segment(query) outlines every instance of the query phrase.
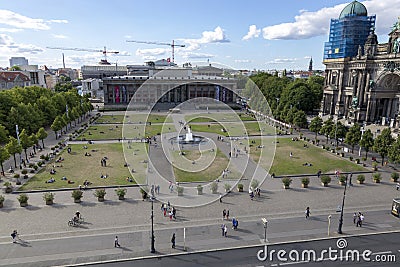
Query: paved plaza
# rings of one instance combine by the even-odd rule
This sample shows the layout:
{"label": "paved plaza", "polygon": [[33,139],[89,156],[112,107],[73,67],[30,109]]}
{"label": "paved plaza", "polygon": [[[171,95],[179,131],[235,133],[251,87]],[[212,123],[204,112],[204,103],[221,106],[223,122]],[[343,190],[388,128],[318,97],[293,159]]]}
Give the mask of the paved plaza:
{"label": "paved plaza", "polygon": [[[294,176],[291,189],[283,190],[281,178],[272,178],[265,169],[258,167],[244,151],[236,158],[231,159],[232,167],[243,172],[243,178],[240,182],[244,184],[245,192],[237,192],[236,187],[219,202],[219,194],[215,195],[206,190],[199,203],[196,199],[197,195],[195,186],[186,185],[184,196],[177,196],[176,191],[170,192],[168,180],[162,183],[160,177],[167,176],[173,180],[173,172],[160,144],[160,136],[157,142],[151,143],[149,151],[150,161],[147,179],[148,184],[160,184],[160,194],[156,198],[177,207],[177,218],[172,220],[162,215],[160,201],[154,201],[154,217],[156,236],[156,246],[158,253],[167,254],[177,252],[169,248],[171,232],[176,232],[179,251],[185,246],[188,251],[262,244],[264,233],[260,218],[268,218],[271,242],[323,237],[327,235],[327,216],[332,215],[332,235],[336,231],[339,212],[336,212],[342,200],[344,187],[339,185],[334,177],[329,187],[322,187],[317,176],[310,176],[310,188],[302,188],[300,178]],[[42,198],[43,192],[29,192],[29,206],[25,208],[20,207],[15,194],[5,194],[4,207],[0,209],[0,259],[0,266],[43,266],[69,264],[80,262],[116,259],[149,255],[149,248],[151,201],[147,200],[143,201],[138,186],[128,186],[125,200],[119,200],[112,187],[106,189],[106,202],[98,202],[93,189],[85,190],[81,204],[74,203],[69,190],[55,191],[55,204],[47,207]],[[357,185],[354,177],[353,185],[347,188],[344,225],[343,230],[346,234],[400,230],[398,219],[390,215],[391,200],[399,195],[394,183],[389,181],[391,169],[384,167],[381,171],[383,178],[379,185],[372,182],[371,173],[366,173],[366,185]],[[221,238],[221,223],[231,226],[231,221],[222,220],[222,209],[230,210],[230,218],[236,217],[240,222],[238,231],[229,230],[229,238]],[[261,196],[251,200],[247,191],[253,177],[265,182],[261,186]],[[357,228],[352,222],[352,214],[359,211],[364,212],[366,216],[366,228]],[[68,227],[67,222],[78,209],[86,220],[78,227]],[[231,148],[224,142],[220,142],[215,134],[201,134],[211,139],[226,156]],[[17,228],[25,244],[17,245],[11,243],[10,232]],[[113,246],[113,237],[118,234],[120,241],[124,249],[116,250]],[[45,142],[47,149],[58,142],[51,133]],[[304,210],[308,205],[311,209],[311,221],[304,220]],[[174,126],[179,130],[177,122],[184,119],[181,114],[174,118]],[[219,182],[219,192],[223,193],[224,184],[230,180],[228,176],[228,180]],[[183,245],[183,228],[186,228],[186,241]],[[110,140],[95,142],[119,142]],[[238,182],[232,179],[231,184]]]}

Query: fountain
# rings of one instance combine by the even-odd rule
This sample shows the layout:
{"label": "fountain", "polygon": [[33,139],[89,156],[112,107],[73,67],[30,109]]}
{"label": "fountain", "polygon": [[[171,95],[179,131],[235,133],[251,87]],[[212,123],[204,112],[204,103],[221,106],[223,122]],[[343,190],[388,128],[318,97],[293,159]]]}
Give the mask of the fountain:
{"label": "fountain", "polygon": [[188,126],[188,131],[185,136],[185,142],[192,142],[193,140],[193,134],[192,134],[190,126]]}
{"label": "fountain", "polygon": [[209,140],[206,138],[201,136],[193,135],[193,134],[190,127],[188,125],[187,129],[187,133],[184,135],[180,135],[176,137],[171,138],[171,140],[179,143],[180,144],[197,144],[206,142]]}

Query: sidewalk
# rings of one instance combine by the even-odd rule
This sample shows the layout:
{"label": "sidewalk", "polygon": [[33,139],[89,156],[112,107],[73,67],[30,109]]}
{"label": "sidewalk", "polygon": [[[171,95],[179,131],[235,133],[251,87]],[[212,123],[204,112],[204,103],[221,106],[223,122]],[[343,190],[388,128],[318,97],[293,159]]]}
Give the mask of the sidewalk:
{"label": "sidewalk", "polygon": [[[21,236],[23,243],[13,245],[10,241],[0,243],[0,266],[26,266],[29,262],[29,266],[44,266],[73,264],[91,261],[102,261],[150,256],[155,255],[150,253],[150,234],[148,225],[145,230],[137,231],[122,231],[111,233],[104,233],[81,235],[76,237],[54,238],[50,236],[44,236],[39,239],[32,239],[28,236]],[[217,249],[264,244],[264,230],[260,218],[240,221],[238,231],[231,230],[231,221],[221,220],[211,224],[185,227],[186,239],[183,239],[183,228],[167,227],[156,226],[155,235],[156,255],[160,255],[191,252],[203,250],[211,251]],[[313,215],[307,220],[303,217],[293,217],[269,219],[267,234],[268,243],[272,243],[299,240],[306,240],[328,237],[328,223],[327,214],[319,215]],[[344,217],[343,237],[350,235],[400,230],[398,219],[389,215],[384,211],[367,212],[367,218],[362,228],[352,225],[352,213],[346,213]],[[332,214],[330,233],[330,237],[339,237],[336,233],[339,214]],[[220,226],[224,222],[228,227],[228,237],[222,237]],[[113,239],[117,233],[122,248],[113,248]],[[170,238],[172,233],[176,233],[176,249],[171,248]]]}

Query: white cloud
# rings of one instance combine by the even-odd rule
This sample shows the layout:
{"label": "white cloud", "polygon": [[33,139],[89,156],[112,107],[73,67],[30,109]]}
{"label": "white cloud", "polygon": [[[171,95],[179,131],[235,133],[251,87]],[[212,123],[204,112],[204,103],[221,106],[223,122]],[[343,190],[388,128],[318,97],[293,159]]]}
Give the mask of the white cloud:
{"label": "white cloud", "polygon": [[200,49],[201,44],[216,43],[223,43],[230,42],[230,41],[226,36],[224,30],[219,26],[214,29],[214,31],[205,31],[202,33],[202,37],[197,39],[179,39],[182,41],[190,45],[184,50],[188,51],[192,51]]}
{"label": "white cloud", "polygon": [[248,63],[252,61],[248,59],[247,59],[235,59],[234,62],[239,63]]}
{"label": "white cloud", "polygon": [[169,50],[170,49],[162,48],[153,48],[149,49],[137,49],[136,51],[136,55],[139,56],[146,57],[153,56],[157,56],[166,54]]}
{"label": "white cloud", "polygon": [[294,63],[299,59],[295,58],[276,58],[271,61],[265,62],[268,64],[290,64]]}
{"label": "white cloud", "polygon": [[[294,22],[283,23],[266,27],[262,29],[264,39],[273,40],[285,39],[289,40],[296,39],[305,39],[321,35],[326,35],[329,29],[330,19],[339,17],[341,10],[348,4],[346,3],[331,7],[327,7],[316,11],[312,11],[300,10],[299,15],[295,16]],[[376,25],[378,34],[387,34],[390,30],[390,28],[396,20],[397,17],[400,12],[400,0],[383,1],[381,0],[370,0],[362,2],[367,8],[369,15],[377,14],[377,21]]]}
{"label": "white cloud", "polygon": [[0,10],[0,24],[2,24],[14,27],[19,29],[23,29],[46,30],[50,30],[50,28],[49,24],[54,23],[68,23],[68,21],[66,20],[48,20],[32,18],[19,14],[9,10],[3,10]]}
{"label": "white cloud", "polygon": [[28,54],[37,54],[43,52],[44,50],[40,47],[30,44],[24,44],[22,43],[18,44],[13,41],[13,38],[5,34],[0,34],[0,54],[2,54],[2,56],[10,56],[21,53]]}
{"label": "white cloud", "polygon": [[127,39],[131,39],[133,37],[130,35],[125,35],[124,38]]}
{"label": "white cloud", "polygon": [[53,37],[59,39],[67,39],[68,37],[64,35],[60,34],[52,34]]}
{"label": "white cloud", "polygon": [[49,20],[46,22],[52,23],[67,24],[68,22],[68,20],[62,20],[52,19],[54,20]]}
{"label": "white cloud", "polygon": [[260,29],[257,29],[256,25],[251,25],[250,24],[248,33],[244,36],[243,36],[242,40],[248,40],[254,38],[259,37],[259,35],[261,31]]}
{"label": "white cloud", "polygon": [[0,32],[5,33],[5,32],[12,33],[18,32],[22,31],[22,29],[12,28],[0,28]]}
{"label": "white cloud", "polygon": [[192,59],[211,58],[215,57],[215,55],[211,54],[204,53],[190,52],[184,52],[180,55],[184,58],[187,59]]}

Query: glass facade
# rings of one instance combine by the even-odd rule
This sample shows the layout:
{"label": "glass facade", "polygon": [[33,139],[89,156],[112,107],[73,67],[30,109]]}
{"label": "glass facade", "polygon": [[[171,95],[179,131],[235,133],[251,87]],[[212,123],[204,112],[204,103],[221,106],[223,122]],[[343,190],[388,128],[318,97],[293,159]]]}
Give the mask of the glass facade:
{"label": "glass facade", "polygon": [[342,58],[353,57],[357,55],[359,46],[363,47],[366,41],[368,36],[374,31],[375,25],[376,16],[360,16],[355,14],[353,15],[349,15],[345,17],[337,19],[331,19],[329,38],[329,41],[325,43],[324,50],[324,60],[329,59],[337,59]]}

